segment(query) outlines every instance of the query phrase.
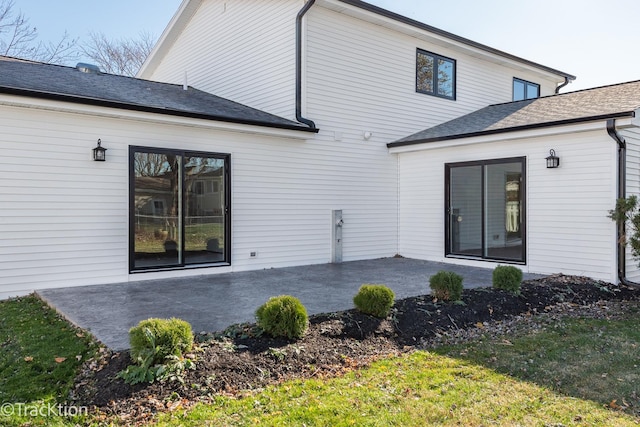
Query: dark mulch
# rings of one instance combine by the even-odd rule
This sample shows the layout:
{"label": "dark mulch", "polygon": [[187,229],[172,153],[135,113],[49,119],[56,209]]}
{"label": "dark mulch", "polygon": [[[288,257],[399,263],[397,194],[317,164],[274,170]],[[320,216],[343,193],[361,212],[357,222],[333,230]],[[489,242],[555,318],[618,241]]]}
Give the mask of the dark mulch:
{"label": "dark mulch", "polygon": [[311,316],[309,330],[303,339],[295,342],[260,335],[254,325],[236,325],[219,334],[198,335],[202,350],[197,354],[196,370],[187,372],[184,384],[173,382],[131,386],[116,378],[116,374],[131,362],[126,352],[105,356],[101,362],[88,365],[78,379],[73,398],[79,403],[95,407],[97,411],[132,421],[142,421],[151,417],[155,412],[170,410],[178,406],[185,407],[199,401],[207,401],[217,394],[238,395],[289,379],[334,376],[365,365],[378,358],[411,350],[422,342],[452,329],[461,329],[526,313],[533,315],[544,312],[560,303],[570,303],[580,306],[603,300],[640,300],[640,290],[620,285],[614,285],[583,277],[556,275],[541,279],[523,282],[521,294],[517,296],[505,291],[486,288],[464,290],[461,304],[435,301],[428,295],[397,300],[388,319],[381,320],[352,310]]}

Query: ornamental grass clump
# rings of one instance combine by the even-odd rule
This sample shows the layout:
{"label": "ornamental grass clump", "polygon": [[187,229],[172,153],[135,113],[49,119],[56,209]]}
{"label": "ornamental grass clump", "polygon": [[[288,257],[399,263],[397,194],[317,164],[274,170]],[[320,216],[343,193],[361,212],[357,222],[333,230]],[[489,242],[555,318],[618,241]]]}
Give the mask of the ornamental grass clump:
{"label": "ornamental grass clump", "polygon": [[519,295],[523,275],[522,271],[518,268],[514,266],[497,266],[493,272],[493,288],[500,289],[512,292]]}
{"label": "ornamental grass clump", "polygon": [[453,272],[445,271],[441,271],[430,277],[429,282],[433,297],[443,301],[460,301],[463,288],[463,277]]}
{"label": "ornamental grass clump", "polygon": [[363,284],[356,295],[354,296],[353,301],[357,309],[363,313],[372,315],[379,318],[383,318],[387,317],[394,302],[395,294],[389,287],[379,284]]}
{"label": "ornamental grass clump", "polygon": [[285,295],[269,298],[270,299],[256,310],[257,325],[267,333],[275,337],[285,337],[289,339],[298,339],[302,337],[308,328],[308,318],[307,311],[303,304],[294,296]]}

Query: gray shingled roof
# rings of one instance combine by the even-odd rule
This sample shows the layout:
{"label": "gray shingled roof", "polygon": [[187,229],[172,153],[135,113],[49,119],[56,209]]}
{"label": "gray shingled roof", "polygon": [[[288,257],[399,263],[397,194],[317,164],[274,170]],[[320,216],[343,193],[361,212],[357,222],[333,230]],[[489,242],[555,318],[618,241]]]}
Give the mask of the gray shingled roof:
{"label": "gray shingled roof", "polygon": [[621,117],[633,117],[634,111],[640,107],[640,81],[625,83],[572,92],[529,100],[492,105],[388,144],[391,147],[439,141],[543,127]]}
{"label": "gray shingled roof", "polygon": [[124,109],[253,125],[308,131],[317,131],[302,124],[219,97],[190,87],[185,91],[182,86],[102,73],[84,73],[76,68],[49,64],[19,61],[11,58],[0,57],[0,93],[26,96]]}

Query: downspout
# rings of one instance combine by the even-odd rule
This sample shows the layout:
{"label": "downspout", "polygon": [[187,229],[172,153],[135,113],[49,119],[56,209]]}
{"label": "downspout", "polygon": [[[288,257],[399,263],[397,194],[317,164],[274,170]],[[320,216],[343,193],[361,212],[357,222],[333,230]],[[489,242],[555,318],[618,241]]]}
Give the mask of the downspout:
{"label": "downspout", "polygon": [[561,89],[569,84],[571,80],[567,77],[565,77],[565,82],[556,87],[555,92],[555,94],[558,94],[560,90]]}
{"label": "downspout", "polygon": [[307,125],[312,129],[316,129],[316,126],[314,122],[302,116],[302,36],[302,30],[303,18],[307,11],[312,7],[316,0],[308,0],[307,2],[299,12],[296,18],[296,95],[295,105],[296,113],[296,120]]}
{"label": "downspout", "polygon": [[[617,199],[626,199],[626,141],[617,133],[615,125],[615,119],[608,119],[606,126],[608,135],[617,143],[618,147],[617,168],[618,172],[617,193]],[[629,281],[626,277],[626,249],[624,235],[625,237],[625,221],[618,221],[617,226],[617,248],[616,252],[618,275],[619,282],[625,285],[635,287],[640,287],[640,283]]]}

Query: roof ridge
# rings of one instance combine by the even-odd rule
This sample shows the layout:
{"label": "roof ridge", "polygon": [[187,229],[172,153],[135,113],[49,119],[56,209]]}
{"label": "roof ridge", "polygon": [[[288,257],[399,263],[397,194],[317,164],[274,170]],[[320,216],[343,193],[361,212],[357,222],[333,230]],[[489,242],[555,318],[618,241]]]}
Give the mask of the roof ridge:
{"label": "roof ridge", "polygon": [[490,104],[483,108],[519,103],[522,102],[531,102],[536,100],[543,99],[555,98],[570,95],[577,94],[582,92],[593,91],[612,87],[619,86],[636,83],[640,83],[640,79],[625,82],[621,82],[610,84],[603,85],[589,88],[585,88],[563,93],[553,94],[524,100],[512,101],[505,102],[501,103]]}
{"label": "roof ridge", "polygon": [[[0,61],[15,62],[19,62],[25,64],[37,66],[46,66],[62,68],[70,70],[78,70],[77,65],[75,66],[51,63],[31,60],[3,55],[0,55]],[[119,78],[126,78],[138,81],[147,82],[157,84],[180,87],[183,86],[182,84],[163,82],[155,80],[147,79],[121,74],[117,74],[100,70],[100,75],[109,76]],[[193,90],[200,90],[189,85],[188,87]],[[78,62],[79,64],[84,62]],[[213,94],[211,95],[218,96]]]}
{"label": "roof ridge", "polygon": [[60,67],[69,67],[67,66],[58,64],[48,63],[40,61],[23,58],[6,55],[0,55],[0,61],[25,63],[37,65],[52,65]]}

